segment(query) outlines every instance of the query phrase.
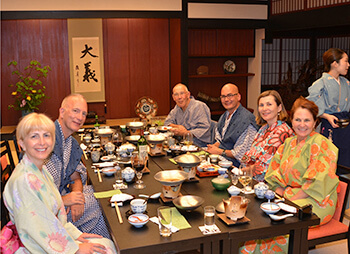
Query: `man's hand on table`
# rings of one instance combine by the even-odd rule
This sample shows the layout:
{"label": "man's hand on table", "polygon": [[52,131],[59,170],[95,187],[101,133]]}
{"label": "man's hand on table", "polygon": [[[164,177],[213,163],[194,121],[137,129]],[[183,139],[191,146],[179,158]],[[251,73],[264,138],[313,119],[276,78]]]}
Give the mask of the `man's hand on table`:
{"label": "man's hand on table", "polygon": [[223,151],[224,150],[220,148],[214,144],[208,144],[207,147],[207,152],[209,152],[211,154],[216,154],[221,155]]}
{"label": "man's hand on table", "polygon": [[171,131],[176,135],[180,135],[182,136],[190,132],[183,126],[181,125],[171,124],[168,126],[172,127]]}
{"label": "man's hand on table", "polygon": [[71,211],[72,217],[73,222],[77,221],[80,219],[84,212],[84,208],[85,200],[84,196],[82,192],[78,192],[74,191],[64,196],[62,196],[62,197],[64,204],[64,205],[68,207],[67,212],[68,214],[70,210]]}

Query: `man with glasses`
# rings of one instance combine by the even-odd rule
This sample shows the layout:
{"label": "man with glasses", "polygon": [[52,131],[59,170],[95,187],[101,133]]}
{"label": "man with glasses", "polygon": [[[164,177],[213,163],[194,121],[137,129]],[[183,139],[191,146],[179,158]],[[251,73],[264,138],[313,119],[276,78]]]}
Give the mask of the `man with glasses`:
{"label": "man with glasses", "polygon": [[208,152],[212,154],[219,154],[232,161],[234,166],[238,167],[244,154],[249,150],[259,127],[256,123],[254,115],[240,104],[241,96],[236,85],[229,83],[223,86],[221,90],[221,96],[220,96],[222,104],[227,111],[221,116],[216,126],[215,137],[216,142],[212,145],[208,145]]}
{"label": "man with glasses", "polygon": [[98,234],[110,239],[110,236],[99,205],[93,194],[94,192],[92,185],[86,185],[87,177],[86,169],[81,161],[82,151],[78,143],[71,135],[82,127],[85,121],[87,113],[87,103],[84,97],[79,94],[71,94],[64,99],[59,110],[59,117],[55,122],[55,144],[53,152],[50,158],[45,163],[48,170],[53,177],[55,183],[62,197],[65,206],[67,210],[67,220],[75,225],[81,232]]}
{"label": "man with glasses", "polygon": [[201,147],[205,146],[211,142],[210,123],[211,125],[210,111],[209,107],[204,103],[200,101],[194,99],[190,94],[187,87],[183,84],[179,83],[173,87],[173,94],[172,96],[177,105],[171,110],[164,123],[164,125],[168,125],[172,127],[174,134],[179,136],[183,136],[188,133],[191,133],[193,136],[193,143],[198,146]]}

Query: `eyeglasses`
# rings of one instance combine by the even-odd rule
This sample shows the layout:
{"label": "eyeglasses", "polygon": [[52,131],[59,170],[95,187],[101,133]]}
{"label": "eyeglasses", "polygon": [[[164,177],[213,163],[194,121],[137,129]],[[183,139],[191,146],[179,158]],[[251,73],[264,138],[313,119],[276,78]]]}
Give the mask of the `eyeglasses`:
{"label": "eyeglasses", "polygon": [[174,93],[173,96],[176,97],[182,96],[186,94],[186,92],[181,92],[179,93]]}
{"label": "eyeglasses", "polygon": [[225,98],[231,99],[235,96],[239,94],[238,93],[232,94],[231,93],[226,95],[221,95],[220,98],[223,99],[227,99]]}

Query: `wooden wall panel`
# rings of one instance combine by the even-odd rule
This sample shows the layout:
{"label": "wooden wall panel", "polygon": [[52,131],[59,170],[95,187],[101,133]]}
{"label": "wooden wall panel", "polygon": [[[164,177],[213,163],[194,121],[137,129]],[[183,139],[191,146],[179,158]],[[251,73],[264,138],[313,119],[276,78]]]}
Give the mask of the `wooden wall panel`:
{"label": "wooden wall panel", "polygon": [[148,94],[150,97],[150,90],[151,86],[150,81],[150,71],[152,67],[150,64],[150,38],[149,40],[150,32],[149,21],[146,19],[129,19],[129,45],[130,67],[130,101],[129,106],[130,114],[132,114],[134,110],[134,107],[138,99]]}
{"label": "wooden wall panel", "polygon": [[254,56],[254,42],[255,41],[254,34],[254,30],[250,29],[217,29],[218,55],[221,56]]}
{"label": "wooden wall panel", "polygon": [[58,109],[63,98],[70,92],[69,83],[69,73],[68,50],[67,31],[66,20],[18,20],[16,21],[2,20],[2,51],[1,90],[2,94],[1,109],[1,115],[2,125],[16,125],[21,117],[21,112],[10,110],[6,110],[8,104],[13,103],[13,99],[10,95],[13,89],[7,86],[12,82],[16,82],[15,76],[11,76],[12,68],[7,67],[8,61],[16,60],[21,71],[32,60],[38,60],[43,66],[48,65],[53,69],[48,75],[48,78],[42,80],[47,89],[46,93],[50,98],[43,103],[39,108],[39,112],[46,112],[54,121],[58,116]]}
{"label": "wooden wall panel", "polygon": [[103,24],[104,30],[105,73],[107,109],[107,118],[115,118],[136,117],[135,106],[138,99],[144,96],[148,96],[157,101],[159,108],[158,115],[163,114],[168,114],[170,105],[169,94],[170,81],[169,38],[169,23],[168,19],[106,19]]}
{"label": "wooden wall panel", "polygon": [[178,83],[182,81],[181,74],[181,49],[181,20],[179,19],[171,19],[169,29],[170,29],[169,33],[170,41],[170,80],[171,88],[170,86],[169,96],[170,106],[169,110],[175,106],[175,102],[172,99],[171,92],[172,94],[172,87]]}
{"label": "wooden wall panel", "polygon": [[150,33],[150,62],[149,66],[150,80],[150,90],[145,92],[145,94],[149,93],[149,97],[150,96],[157,101],[158,107],[158,115],[165,115],[169,113],[170,102],[169,98],[170,92],[169,93],[171,84],[169,83],[170,79],[169,71],[167,71],[167,66],[169,69],[169,25],[167,20],[159,19],[149,19]]}
{"label": "wooden wall panel", "polygon": [[217,54],[217,37],[216,30],[214,29],[190,29],[188,33],[188,55],[191,56],[216,56]]}
{"label": "wooden wall panel", "polygon": [[128,19],[106,19],[103,21],[104,45],[105,75],[106,95],[107,111],[106,118],[123,118],[130,117],[130,111],[128,110],[130,98],[129,89],[130,84],[129,49]]}

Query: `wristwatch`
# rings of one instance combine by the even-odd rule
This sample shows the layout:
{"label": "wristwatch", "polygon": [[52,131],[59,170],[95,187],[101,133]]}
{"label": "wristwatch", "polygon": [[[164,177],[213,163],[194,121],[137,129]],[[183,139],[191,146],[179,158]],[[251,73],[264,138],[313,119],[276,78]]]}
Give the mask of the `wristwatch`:
{"label": "wristwatch", "polygon": [[226,150],[224,149],[221,155],[222,156],[226,156],[226,152],[225,154]]}

